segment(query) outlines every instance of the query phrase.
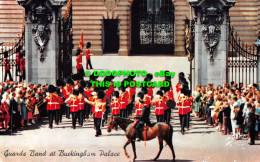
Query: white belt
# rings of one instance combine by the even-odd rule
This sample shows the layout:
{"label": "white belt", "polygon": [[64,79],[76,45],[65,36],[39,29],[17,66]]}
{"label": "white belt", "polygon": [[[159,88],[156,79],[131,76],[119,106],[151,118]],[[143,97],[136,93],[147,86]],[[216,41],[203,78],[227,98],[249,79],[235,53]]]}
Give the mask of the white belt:
{"label": "white belt", "polygon": [[69,105],[72,106],[79,106],[77,105]]}
{"label": "white belt", "polygon": [[48,104],[60,104],[57,102],[48,102]]}
{"label": "white belt", "polygon": [[112,109],[119,109],[119,107],[112,107]]}
{"label": "white belt", "polygon": [[125,102],[119,102],[122,103],[127,103]]}
{"label": "white belt", "polygon": [[85,103],[79,103],[79,105],[83,105]]}
{"label": "white belt", "polygon": [[164,109],[164,107],[156,107],[156,109]]}

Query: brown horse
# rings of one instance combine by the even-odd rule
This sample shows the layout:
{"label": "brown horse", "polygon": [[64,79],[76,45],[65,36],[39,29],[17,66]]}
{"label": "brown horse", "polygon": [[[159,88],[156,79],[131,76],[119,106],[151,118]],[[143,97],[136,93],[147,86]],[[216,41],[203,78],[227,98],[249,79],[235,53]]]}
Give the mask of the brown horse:
{"label": "brown horse", "polygon": [[[173,130],[172,126],[166,123],[161,122],[159,122],[154,125],[154,126],[148,128],[146,134],[146,140],[148,141],[158,137],[160,149],[157,155],[154,159],[155,162],[158,159],[163,148],[163,140],[168,144],[170,148],[172,153],[173,159],[174,162],[175,160],[175,155],[172,142]],[[111,132],[112,129],[116,129],[117,131],[118,126],[125,131],[126,136],[128,140],[124,146],[124,150],[127,157],[129,158],[129,156],[126,151],[126,146],[131,143],[132,145],[133,150],[134,154],[134,160],[138,157],[136,156],[135,141],[135,129],[133,126],[133,121],[131,120],[118,117],[111,117],[108,124],[107,131],[110,132]],[[145,136],[145,131],[142,131],[142,134],[144,138]]]}

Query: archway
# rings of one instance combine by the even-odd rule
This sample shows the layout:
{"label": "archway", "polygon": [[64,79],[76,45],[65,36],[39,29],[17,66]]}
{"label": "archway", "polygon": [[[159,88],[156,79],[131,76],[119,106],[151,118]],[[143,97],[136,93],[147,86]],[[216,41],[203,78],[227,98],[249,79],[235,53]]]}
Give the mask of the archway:
{"label": "archway", "polygon": [[173,54],[174,50],[174,6],[171,0],[135,0],[132,5],[132,10],[131,8],[132,15],[131,19],[132,23],[131,54]]}

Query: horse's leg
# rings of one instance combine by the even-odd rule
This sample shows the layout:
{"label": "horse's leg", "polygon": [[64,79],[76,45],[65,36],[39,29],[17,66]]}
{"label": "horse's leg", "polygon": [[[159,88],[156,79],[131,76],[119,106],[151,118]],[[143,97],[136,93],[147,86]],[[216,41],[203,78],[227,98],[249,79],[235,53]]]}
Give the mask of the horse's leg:
{"label": "horse's leg", "polygon": [[168,138],[166,139],[165,140],[165,141],[170,148],[172,152],[173,160],[174,162],[175,160],[175,153],[172,142],[172,138]]}
{"label": "horse's leg", "polygon": [[137,158],[136,153],[135,141],[133,140],[131,140],[131,142],[134,154],[134,159],[132,160],[135,160]]}
{"label": "horse's leg", "polygon": [[130,139],[128,139],[124,146],[125,156],[126,154],[127,158],[129,158],[129,154],[128,156],[126,149],[126,146],[131,143]]}
{"label": "horse's leg", "polygon": [[155,162],[159,157],[163,148],[163,139],[159,137],[158,136],[159,145],[160,149],[159,147],[159,151],[157,155],[154,159]]}

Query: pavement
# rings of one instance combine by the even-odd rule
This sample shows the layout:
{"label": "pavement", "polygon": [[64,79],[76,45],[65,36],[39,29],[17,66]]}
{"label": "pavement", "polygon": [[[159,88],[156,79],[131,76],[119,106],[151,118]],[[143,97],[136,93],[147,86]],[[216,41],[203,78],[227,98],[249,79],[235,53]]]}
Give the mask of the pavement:
{"label": "pavement", "polygon": [[[0,132],[0,162],[15,162],[24,161],[28,162],[41,161],[64,161],[68,162],[72,161],[111,162],[132,162],[133,154],[131,145],[127,145],[127,151],[130,156],[129,160],[125,155],[123,149],[126,139],[123,130],[113,131],[109,134],[106,130],[106,126],[102,128],[102,136],[95,138],[95,131],[93,127],[93,121],[91,120],[82,127],[77,126],[75,130],[71,128],[71,119],[67,119],[63,118],[63,123],[54,126],[53,130],[48,128],[48,120],[46,119],[39,123],[27,127],[22,131],[14,132],[12,136],[8,133]],[[246,139],[237,141],[233,139],[231,135],[221,135],[215,128],[207,126],[204,121],[192,117],[190,128],[183,136],[180,132],[180,123],[176,108],[172,113],[172,118],[171,123],[174,129],[173,142],[177,162],[189,162],[193,161],[210,162],[239,162],[241,161],[256,162],[260,161],[259,155],[260,149],[260,141],[256,141],[256,145],[250,146]],[[147,141],[145,148],[144,142],[136,142],[137,162],[148,162],[156,156],[159,150],[158,139]],[[164,148],[158,160],[160,162],[166,162],[171,161],[172,157],[170,149],[164,144]],[[155,122],[154,110],[151,113],[151,120]]]}

